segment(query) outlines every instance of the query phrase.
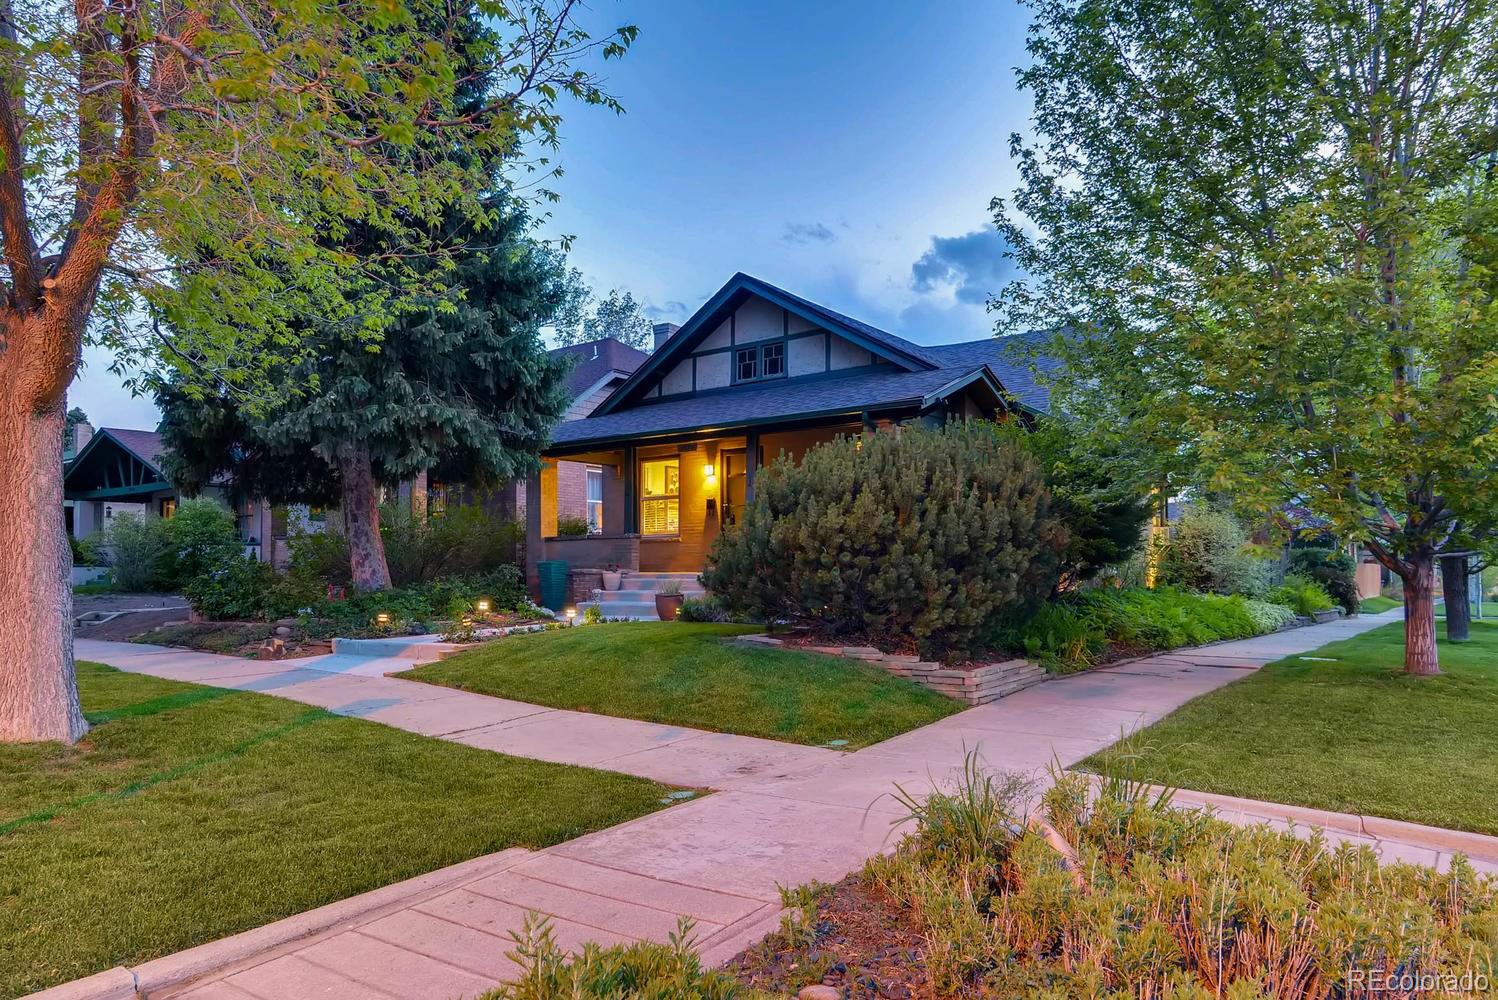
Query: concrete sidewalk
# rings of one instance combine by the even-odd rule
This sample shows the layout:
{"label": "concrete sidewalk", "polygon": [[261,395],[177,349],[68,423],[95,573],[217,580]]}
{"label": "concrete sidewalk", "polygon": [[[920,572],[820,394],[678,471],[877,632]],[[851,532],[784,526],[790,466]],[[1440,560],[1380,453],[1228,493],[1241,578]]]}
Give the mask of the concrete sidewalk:
{"label": "concrete sidewalk", "polygon": [[424,735],[522,757],[623,772],[672,784],[723,789],[775,774],[841,758],[839,751],[673,726],[549,708],[383,675],[411,668],[411,657],[363,657],[340,654],[286,661],[261,661],[144,644],[76,640],[75,657],[162,678],[256,692],[281,697]]}
{"label": "concrete sidewalk", "polygon": [[[506,954],[527,910],[549,914],[561,944],[664,939],[683,914],[697,921],[698,947],[707,963],[722,962],[778,925],[779,886],[838,879],[896,841],[904,812],[888,794],[897,783],[917,796],[952,778],[972,748],[993,768],[1041,774],[1054,762],[1066,766],[1269,661],[1398,620],[1396,614],[1358,618],[1261,638],[1162,655],[1048,682],[855,753],[847,754],[544,709],[389,678],[340,676],[308,668],[107,644],[79,643],[78,656],[142,672],[281,695],[472,745],[718,788],[719,793],[538,852],[508,852],[426,877],[408,892],[389,886],[374,909],[346,900],[321,923],[309,915],[207,945],[133,969],[134,982],[149,996],[225,1000],[367,997],[428,998],[471,996],[514,973]],[[1400,858],[1439,864],[1440,852],[1402,843],[1333,833],[1332,839],[1360,840]]]}

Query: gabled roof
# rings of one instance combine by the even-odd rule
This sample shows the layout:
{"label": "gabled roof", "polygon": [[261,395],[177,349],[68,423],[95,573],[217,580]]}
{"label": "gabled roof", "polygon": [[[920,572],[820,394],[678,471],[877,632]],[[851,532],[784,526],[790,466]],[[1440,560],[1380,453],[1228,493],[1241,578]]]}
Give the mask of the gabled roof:
{"label": "gabled roof", "polygon": [[595,411],[595,416],[607,415],[619,410],[643,389],[652,376],[665,373],[676,362],[712,333],[730,314],[751,297],[762,298],[809,322],[838,334],[905,371],[931,370],[940,367],[940,362],[931,350],[796,295],[762,280],[741,272],[736,274],[689,319]]}
{"label": "gabled roof", "polygon": [[611,337],[553,349],[549,353],[555,356],[579,358],[567,377],[568,394],[575,399],[599,384],[601,380],[611,372],[632,373],[650,356],[646,353]]}
{"label": "gabled roof", "polygon": [[99,428],[75,457],[68,462],[64,474],[64,493],[68,497],[147,493],[167,487],[167,480],[161,468],[161,459],[165,450],[157,432],[119,428]]}
{"label": "gabled roof", "polygon": [[102,447],[104,441],[110,441],[150,467],[158,476],[162,475],[160,462],[165,450],[158,432],[133,429],[103,427],[96,430],[83,447],[71,461],[70,465],[75,468],[92,452]]}

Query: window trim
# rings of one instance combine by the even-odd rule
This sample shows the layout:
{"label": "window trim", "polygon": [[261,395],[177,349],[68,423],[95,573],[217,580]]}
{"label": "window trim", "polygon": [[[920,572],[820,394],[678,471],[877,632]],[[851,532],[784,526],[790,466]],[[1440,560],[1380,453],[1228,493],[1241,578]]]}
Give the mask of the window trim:
{"label": "window trim", "polygon": [[[585,471],[585,505],[586,515],[589,525],[590,534],[603,534],[604,475],[602,466],[586,466]],[[597,483],[598,499],[593,500],[593,482]],[[597,509],[596,518],[594,514],[595,505]]]}
{"label": "window trim", "polygon": [[[655,539],[680,537],[681,485],[681,456],[677,455],[665,457],[641,459],[639,478],[639,525],[641,537]],[[664,493],[647,496],[645,490],[645,467],[650,464],[675,465],[677,469],[677,488],[675,493]],[[665,503],[668,511],[670,502],[675,502],[677,512],[675,528],[659,532],[651,532],[646,530],[647,519],[645,515],[646,505],[650,503]]]}
{"label": "window trim", "polygon": [[[781,337],[755,342],[733,345],[733,364],[732,368],[733,384],[745,384],[782,379],[788,377],[788,342],[790,338]],[[779,350],[778,360],[780,371],[774,374],[765,374],[765,350],[777,346]],[[746,378],[741,376],[740,369],[741,361],[740,354],[753,352],[755,376]]]}

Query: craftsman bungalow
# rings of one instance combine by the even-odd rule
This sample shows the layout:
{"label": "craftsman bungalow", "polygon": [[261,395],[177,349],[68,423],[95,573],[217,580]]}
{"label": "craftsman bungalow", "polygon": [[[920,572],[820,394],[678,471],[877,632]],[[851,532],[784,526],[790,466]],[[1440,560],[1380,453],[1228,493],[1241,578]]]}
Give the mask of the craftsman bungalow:
{"label": "craftsman bungalow", "polygon": [[[542,470],[527,482],[527,571],[534,582],[539,560],[560,560],[574,568],[615,566],[641,572],[697,573],[716,534],[732,523],[753,494],[756,469],[783,453],[798,459],[808,448],[841,435],[863,434],[917,419],[944,420],[953,417],[1031,418],[1047,408],[1047,392],[1000,338],[933,346],[918,345],[746,275],[737,274],[587,416],[560,424],[543,456]],[[586,537],[556,537],[557,463],[583,463],[601,471],[600,532]]]}

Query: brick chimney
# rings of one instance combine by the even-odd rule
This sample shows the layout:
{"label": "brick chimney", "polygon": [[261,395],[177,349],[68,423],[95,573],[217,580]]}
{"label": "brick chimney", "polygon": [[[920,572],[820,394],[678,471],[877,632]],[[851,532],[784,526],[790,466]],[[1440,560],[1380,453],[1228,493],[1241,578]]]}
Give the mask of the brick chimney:
{"label": "brick chimney", "polygon": [[658,351],[680,328],[679,324],[667,323],[657,323],[652,326],[653,340],[653,350]]}
{"label": "brick chimney", "polygon": [[92,437],[95,429],[87,422],[80,422],[74,425],[74,437],[71,454],[75,455],[79,453]]}

